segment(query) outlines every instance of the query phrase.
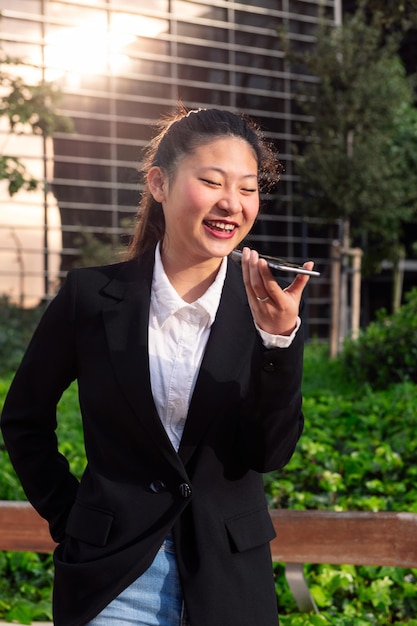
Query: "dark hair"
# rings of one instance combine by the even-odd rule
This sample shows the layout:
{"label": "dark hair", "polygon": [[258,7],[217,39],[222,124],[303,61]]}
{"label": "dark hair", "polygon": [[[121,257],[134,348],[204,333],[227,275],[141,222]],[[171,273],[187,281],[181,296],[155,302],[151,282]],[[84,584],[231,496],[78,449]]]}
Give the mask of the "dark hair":
{"label": "dark hair", "polygon": [[175,174],[176,168],[181,159],[193,153],[198,147],[215,139],[228,136],[241,138],[245,140],[253,150],[258,164],[258,178],[260,191],[267,191],[279,181],[282,169],[273,146],[266,141],[260,129],[253,120],[241,114],[219,109],[201,109],[188,111],[181,106],[175,114],[166,117],[158,124],[159,132],[149,144],[141,170],[145,180],[145,187],[138,211],[138,222],[127,252],[127,258],[131,259],[148,249],[155,246],[157,242],[163,238],[165,230],[165,222],[161,204],[155,201],[150,192],[146,183],[146,175],[152,166],[159,166],[168,176],[171,181]]}

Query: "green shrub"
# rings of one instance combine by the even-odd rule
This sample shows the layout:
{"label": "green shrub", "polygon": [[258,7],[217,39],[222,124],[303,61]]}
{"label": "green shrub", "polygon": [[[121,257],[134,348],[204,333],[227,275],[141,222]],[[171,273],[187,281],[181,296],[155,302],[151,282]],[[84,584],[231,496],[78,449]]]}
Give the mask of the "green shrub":
{"label": "green shrub", "polygon": [[407,294],[406,302],[395,314],[389,315],[384,309],[378,312],[377,320],[369,324],[356,340],[350,339],[346,341],[341,358],[347,377],[357,383],[368,383],[375,388],[382,388],[394,383],[408,380],[417,381],[417,287]]}
{"label": "green shrub", "polygon": [[0,376],[6,375],[14,371],[18,366],[35,328],[45,307],[42,304],[37,307],[29,309],[22,308],[12,303],[7,296],[0,296]]}
{"label": "green shrub", "polygon": [[386,626],[390,624],[416,626],[417,600],[416,586],[417,578],[417,570],[389,567],[343,565],[339,566],[325,565],[304,565],[304,572],[311,593],[321,613],[317,615],[309,613],[299,614],[284,577],[284,566],[276,563],[274,567],[277,594],[280,608],[280,623],[284,626],[306,626],[310,625],[325,626]]}
{"label": "green shrub", "polygon": [[305,429],[290,463],[283,470],[265,475],[265,487],[269,505],[273,508],[293,509],[360,510],[371,511],[407,511],[417,513],[417,492],[416,485],[417,471],[415,460],[417,453],[417,386],[410,383],[400,383],[385,390],[372,391],[368,386],[358,390],[356,397],[330,396],[317,389],[316,395],[306,396],[304,400]]}
{"label": "green shrub", "polygon": [[51,604],[53,573],[52,555],[42,555],[30,552],[0,552],[0,616],[10,622],[16,622],[22,624],[31,624],[33,620],[52,620]]}
{"label": "green shrub", "polygon": [[[59,403],[57,409],[57,419],[58,423],[57,434],[59,441],[59,449],[69,461],[72,472],[80,479],[86,464],[82,432],[82,427],[78,401],[78,385],[74,382],[66,391]],[[0,500],[26,500],[22,486],[13,469],[3,441],[0,435]],[[10,374],[8,378],[0,379],[0,413],[12,378]]]}

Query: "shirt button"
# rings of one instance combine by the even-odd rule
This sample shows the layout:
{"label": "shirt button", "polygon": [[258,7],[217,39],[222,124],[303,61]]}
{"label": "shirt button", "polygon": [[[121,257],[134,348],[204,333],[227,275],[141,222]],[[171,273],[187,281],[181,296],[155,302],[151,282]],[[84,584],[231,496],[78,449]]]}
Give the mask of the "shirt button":
{"label": "shirt button", "polygon": [[154,480],[150,485],[150,490],[154,493],[160,493],[166,490],[166,486],[164,482],[161,480]]}
{"label": "shirt button", "polygon": [[275,364],[272,362],[267,362],[269,363],[265,363],[263,366],[264,371],[269,372],[274,372],[276,368]]}
{"label": "shirt button", "polygon": [[179,486],[179,490],[180,494],[183,498],[187,498],[191,496],[191,488],[189,484],[187,483],[183,483]]}

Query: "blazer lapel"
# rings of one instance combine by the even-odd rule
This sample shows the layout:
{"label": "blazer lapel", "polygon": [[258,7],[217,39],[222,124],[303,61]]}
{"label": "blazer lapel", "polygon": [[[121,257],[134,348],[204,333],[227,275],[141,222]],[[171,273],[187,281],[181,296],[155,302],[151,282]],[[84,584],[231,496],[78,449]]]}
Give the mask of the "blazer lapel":
{"label": "blazer lapel", "polygon": [[103,293],[109,297],[109,306],[102,311],[107,340],[115,375],[123,392],[141,423],[162,453],[170,458],[170,462],[183,474],[184,469],[167,435],[156,410],[151,389],[148,352],[148,324],[153,263],[153,253],[147,253],[138,260],[127,263],[118,279],[110,281]]}
{"label": "blazer lapel", "polygon": [[189,460],[205,431],[227,401],[227,396],[231,384],[237,384],[242,362],[249,357],[248,352],[251,348],[250,339],[253,335],[254,326],[241,275],[240,270],[233,262],[229,260],[228,269],[216,319],[212,327],[193,395],[179,451],[182,461],[186,464]]}

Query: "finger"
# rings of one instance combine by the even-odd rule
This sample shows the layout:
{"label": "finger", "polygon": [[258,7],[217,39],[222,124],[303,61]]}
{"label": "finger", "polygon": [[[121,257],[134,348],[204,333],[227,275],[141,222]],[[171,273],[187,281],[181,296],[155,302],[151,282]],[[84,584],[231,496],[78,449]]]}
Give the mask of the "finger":
{"label": "finger", "polygon": [[262,284],[257,268],[258,258],[257,252],[251,250],[247,247],[245,247],[242,252],[242,268],[243,278],[247,294],[248,300],[254,316],[262,303],[262,299],[268,297],[261,286]]}
{"label": "finger", "polygon": [[[296,293],[300,295],[300,298],[304,289],[310,280],[310,276],[303,274],[297,274],[295,278],[290,285],[287,290],[293,293]],[[303,268],[306,269],[312,270],[314,266],[314,261],[308,261],[303,264]]]}
{"label": "finger", "polygon": [[248,281],[251,289],[258,301],[273,296],[270,288],[272,284],[276,288],[276,283],[270,270],[265,261],[265,260],[259,258],[257,251],[251,250],[248,257]]}
{"label": "finger", "polygon": [[[259,263],[259,271],[264,283],[264,286],[267,291],[279,297],[280,293],[284,292],[288,292],[295,296],[297,295],[301,297],[302,292],[309,281],[310,277],[304,274],[297,274],[291,284],[283,290],[279,289],[281,288],[276,289],[276,278],[271,273],[265,261],[262,258]],[[308,261],[303,264],[303,268],[312,270],[314,266],[314,261]]]}
{"label": "finger", "polygon": [[245,247],[242,252],[242,270],[244,282],[248,295],[255,299],[257,294],[256,294],[254,282],[254,265],[257,261],[256,259],[257,255],[256,251],[252,250],[247,247]]}

